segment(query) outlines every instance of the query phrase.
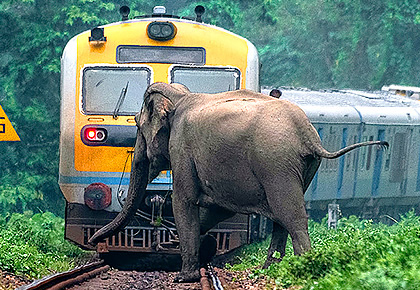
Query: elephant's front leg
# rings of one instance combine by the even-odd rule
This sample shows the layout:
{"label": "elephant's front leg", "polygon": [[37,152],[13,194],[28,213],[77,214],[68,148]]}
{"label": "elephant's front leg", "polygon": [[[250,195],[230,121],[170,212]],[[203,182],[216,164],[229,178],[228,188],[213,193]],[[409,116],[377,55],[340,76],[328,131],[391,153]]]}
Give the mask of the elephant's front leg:
{"label": "elephant's front leg", "polygon": [[[182,190],[176,190],[175,183],[174,181],[173,205],[173,209],[175,221],[180,243],[182,263],[182,269],[180,275],[174,280],[177,282],[189,282],[200,280],[199,265],[200,228],[199,219],[199,206],[193,203],[188,193]],[[182,188],[185,187],[181,185]]]}

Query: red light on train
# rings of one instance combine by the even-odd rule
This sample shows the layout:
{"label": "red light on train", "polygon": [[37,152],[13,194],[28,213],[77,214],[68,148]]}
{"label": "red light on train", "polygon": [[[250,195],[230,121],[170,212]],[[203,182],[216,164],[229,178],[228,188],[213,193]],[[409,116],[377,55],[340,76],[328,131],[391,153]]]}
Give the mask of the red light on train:
{"label": "red light on train", "polygon": [[94,140],[94,139],[96,135],[95,130],[93,129],[89,130],[87,132],[87,138],[93,140]]}
{"label": "red light on train", "polygon": [[102,210],[109,206],[111,203],[112,199],[111,188],[108,186],[102,183],[93,183],[84,189],[84,200],[86,205],[90,208],[94,210]]}
{"label": "red light on train", "polygon": [[106,131],[105,129],[90,127],[92,128],[86,128],[84,134],[85,138],[87,141],[96,142],[101,142],[105,140],[106,136]]}

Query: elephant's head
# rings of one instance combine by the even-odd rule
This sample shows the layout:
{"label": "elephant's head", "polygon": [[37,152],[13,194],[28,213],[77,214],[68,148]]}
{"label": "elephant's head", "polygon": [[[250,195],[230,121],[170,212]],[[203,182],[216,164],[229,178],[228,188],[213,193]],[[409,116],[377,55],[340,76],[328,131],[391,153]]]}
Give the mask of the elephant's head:
{"label": "elephant's head", "polygon": [[126,201],[121,212],[117,216],[116,218],[97,232],[90,238],[89,243],[94,245],[105,238],[110,236],[125,227],[137,210],[145,195],[147,184],[153,180],[163,170],[170,169],[170,158],[168,148],[170,128],[170,116],[174,109],[175,105],[181,98],[190,93],[185,86],[178,84],[154,83],[148,87],[145,93],[143,105],[140,112],[135,117],[136,123],[138,128],[133,160],[131,170],[130,182]]}

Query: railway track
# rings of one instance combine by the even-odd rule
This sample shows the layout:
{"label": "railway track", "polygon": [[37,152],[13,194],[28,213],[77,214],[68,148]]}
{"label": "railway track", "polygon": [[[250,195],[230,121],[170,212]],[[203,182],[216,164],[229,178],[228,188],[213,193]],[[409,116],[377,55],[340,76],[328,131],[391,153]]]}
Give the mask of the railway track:
{"label": "railway track", "polygon": [[110,266],[105,264],[104,261],[100,261],[96,262],[93,262],[73,269],[69,271],[64,272],[45,277],[39,280],[34,281],[30,284],[19,287],[17,290],[42,290],[46,289],[53,290],[57,290],[64,289],[89,279],[101,273],[109,270]]}
{"label": "railway track", "polygon": [[[51,290],[68,289],[98,289],[103,286],[103,289],[109,289],[109,277],[93,278],[100,274],[108,271],[112,268],[103,261],[98,261],[81,266],[65,272],[56,274],[42,278],[31,283],[17,288],[17,290],[42,290],[47,289]],[[191,285],[179,284],[168,282],[165,283],[173,285],[165,288],[166,289],[190,289],[213,290],[221,290],[226,289],[226,283],[223,278],[219,278],[215,270],[211,264],[208,264],[206,268],[201,268],[200,271],[201,276],[200,283],[191,283]],[[122,289],[131,289],[131,287],[126,284],[131,280],[141,280],[134,275],[132,271],[117,271],[116,278],[114,278],[117,284],[120,279],[121,283],[127,285],[128,288],[119,288]],[[171,276],[163,277],[152,273],[148,276],[152,279],[165,280],[172,280]],[[133,283],[133,289],[140,289],[139,286]],[[147,276],[146,272],[142,274]],[[128,282],[126,281],[128,276]]]}
{"label": "railway track", "polygon": [[201,277],[200,282],[202,289],[203,290],[213,290],[211,289],[218,290],[224,290],[224,286],[226,283],[224,280],[219,278],[218,275],[211,264],[210,263],[207,265],[207,269],[203,268],[200,269],[200,271]]}

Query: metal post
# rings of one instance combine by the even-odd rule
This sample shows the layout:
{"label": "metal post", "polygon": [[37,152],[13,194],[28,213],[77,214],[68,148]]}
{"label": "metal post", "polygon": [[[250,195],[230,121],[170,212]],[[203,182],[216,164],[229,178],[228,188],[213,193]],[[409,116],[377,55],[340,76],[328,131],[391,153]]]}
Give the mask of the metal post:
{"label": "metal post", "polygon": [[336,229],[338,220],[339,210],[339,205],[334,203],[335,204],[328,204],[328,228],[331,228]]}

